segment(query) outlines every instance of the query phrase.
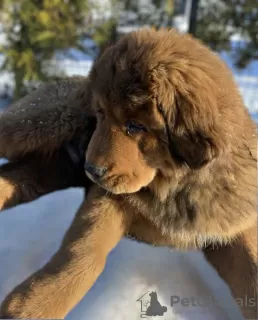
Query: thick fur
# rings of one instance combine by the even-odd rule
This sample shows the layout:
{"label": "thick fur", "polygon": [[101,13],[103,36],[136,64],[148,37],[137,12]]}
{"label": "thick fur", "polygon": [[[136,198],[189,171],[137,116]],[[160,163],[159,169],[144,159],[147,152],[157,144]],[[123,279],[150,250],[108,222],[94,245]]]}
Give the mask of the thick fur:
{"label": "thick fur", "polygon": [[[88,101],[87,78],[83,77],[75,77],[42,86],[39,89],[34,91],[9,107],[0,117],[0,157],[5,157],[11,160],[21,159],[21,156],[35,151],[48,154],[58,149],[77,134],[85,131],[90,118],[91,113],[90,108],[83,107],[83,101]],[[78,92],[83,85],[84,91],[80,94]],[[80,100],[77,96],[80,95]]]}
{"label": "thick fur", "polygon": [[[106,257],[123,235],[156,245],[166,245],[182,249],[195,248],[202,249],[209,260],[228,284],[247,319],[257,319],[257,245],[256,180],[257,173],[256,128],[244,106],[238,90],[228,69],[216,54],[189,36],[166,30],[157,31],[146,29],[125,36],[114,46],[108,49],[95,63],[88,79],[78,78],[67,81],[61,95],[53,90],[54,84],[44,87],[16,104],[0,117],[0,155],[16,161],[27,162],[26,176],[30,182],[25,186],[34,185],[35,175],[28,173],[29,160],[34,155],[54,161],[53,155],[73,140],[84,139],[83,145],[87,145],[85,157],[88,164],[107,169],[105,175],[98,179],[88,172],[88,177],[96,184],[91,188],[86,177],[79,184],[73,173],[71,162],[72,184],[85,185],[90,192],[66,236],[63,245],[49,263],[11,292],[1,306],[0,317],[13,318],[63,318],[88,290],[104,267]],[[20,199],[15,193],[25,193],[23,188],[13,190],[7,174],[0,173],[6,187],[2,199]],[[132,121],[145,129],[129,131]],[[61,178],[54,188],[68,187]],[[38,195],[52,191],[53,187],[48,185]],[[26,192],[26,202],[38,197]],[[92,116],[97,120],[96,128],[90,127]],[[68,163],[68,159],[63,156],[58,161]],[[38,107],[30,107],[37,101]],[[74,92],[69,90],[69,86],[74,87]],[[54,182],[60,176],[54,175]],[[15,200],[13,206],[21,201]],[[19,178],[23,175],[20,168]]]}
{"label": "thick fur", "polygon": [[[90,115],[89,107],[86,114],[81,112],[82,105],[78,95],[81,86],[85,87],[88,78],[82,77],[74,77],[42,86],[38,89],[12,105],[0,116],[0,157],[6,157],[12,162],[0,167],[0,210],[25,202],[31,201],[42,195],[61,189],[73,186],[85,186],[87,183],[84,172],[84,163],[79,163],[75,166],[69,154],[67,145],[76,146],[79,152],[83,153],[95,129],[95,120]],[[83,95],[87,96],[87,91],[83,90]]]}

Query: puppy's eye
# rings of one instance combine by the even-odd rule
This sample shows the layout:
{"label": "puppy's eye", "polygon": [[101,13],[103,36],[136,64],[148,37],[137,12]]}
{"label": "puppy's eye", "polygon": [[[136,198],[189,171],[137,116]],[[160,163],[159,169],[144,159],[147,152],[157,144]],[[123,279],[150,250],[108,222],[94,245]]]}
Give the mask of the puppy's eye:
{"label": "puppy's eye", "polygon": [[147,131],[145,127],[141,124],[138,123],[134,121],[131,121],[127,124],[126,129],[126,133],[131,136],[136,133],[142,132],[146,132]]}

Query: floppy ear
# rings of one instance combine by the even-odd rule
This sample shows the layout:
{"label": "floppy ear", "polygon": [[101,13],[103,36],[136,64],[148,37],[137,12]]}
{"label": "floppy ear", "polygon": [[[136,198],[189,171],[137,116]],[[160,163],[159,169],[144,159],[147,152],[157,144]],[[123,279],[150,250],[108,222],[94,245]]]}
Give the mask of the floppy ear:
{"label": "floppy ear", "polygon": [[198,108],[189,101],[180,96],[181,97],[176,97],[173,109],[172,121],[170,118],[169,133],[168,131],[169,141],[169,146],[171,154],[179,161],[187,163],[188,166],[193,169],[198,169],[218,156],[222,148],[221,143],[221,138],[219,134],[219,127],[217,124],[217,114],[212,115],[218,110],[214,110],[217,106],[213,106],[212,114],[210,108],[204,105],[202,108]]}
{"label": "floppy ear", "polygon": [[166,119],[165,113],[163,108],[160,105],[158,108],[165,122],[166,128],[166,132],[168,139],[168,145],[171,156],[173,159],[180,163],[186,163],[189,167],[193,169],[197,169],[201,167],[216,157],[219,153],[218,147],[212,138],[212,136],[209,136],[204,132],[200,130],[198,131],[192,132],[186,129],[186,126],[183,120],[177,120],[179,123],[172,126]]}
{"label": "floppy ear", "polygon": [[207,74],[200,72],[194,72],[191,70],[186,74],[180,68],[168,74],[164,67],[160,66],[151,76],[152,84],[152,91],[156,97],[159,110],[166,124],[166,128],[171,156],[179,162],[183,162],[193,169],[199,168],[218,156],[225,144],[222,139],[219,117],[217,90],[216,84]]}
{"label": "floppy ear", "polygon": [[169,148],[172,156],[181,162],[185,162],[189,167],[193,169],[197,169],[201,167],[210,161],[218,155],[218,151],[216,146],[210,137],[206,137],[203,133],[199,132],[194,134],[188,134],[186,133],[182,136],[171,135]]}
{"label": "floppy ear", "polygon": [[4,157],[10,160],[14,160],[34,151],[45,153],[49,153],[61,147],[66,141],[70,141],[75,134],[83,130],[87,126],[88,118],[91,114],[90,105],[90,94],[88,88],[88,80],[84,77],[75,77],[44,85],[43,85],[8,108],[0,117],[0,157]]}

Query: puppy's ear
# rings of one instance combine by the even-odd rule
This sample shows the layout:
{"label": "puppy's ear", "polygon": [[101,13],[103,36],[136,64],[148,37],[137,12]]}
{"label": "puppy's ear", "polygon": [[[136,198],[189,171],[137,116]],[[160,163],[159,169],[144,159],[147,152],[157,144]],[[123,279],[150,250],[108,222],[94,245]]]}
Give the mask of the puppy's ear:
{"label": "puppy's ear", "polygon": [[[168,130],[169,149],[172,157],[180,162],[185,162],[191,169],[197,169],[208,163],[219,155],[221,146],[220,147],[221,138],[218,134],[218,129],[216,125],[216,114],[213,119],[210,114],[206,115],[207,109],[203,108],[203,110],[198,109],[198,111],[190,104],[181,97],[179,104],[176,99],[173,110],[172,121],[170,118],[170,122],[167,126]],[[197,115],[193,113],[197,111]]]}
{"label": "puppy's ear", "polygon": [[208,74],[215,71],[205,64],[198,65],[199,61],[196,62],[197,66],[191,65],[190,69],[188,65],[182,58],[177,61],[175,57],[175,61],[167,64],[161,64],[150,72],[149,76],[150,92],[156,99],[157,107],[162,106],[162,114],[166,125],[170,151],[172,157],[180,162],[186,162],[190,168],[199,168],[204,165],[218,155],[225,146],[226,142],[222,138],[220,120],[220,116],[218,108],[218,86],[215,80]]}
{"label": "puppy's ear", "polygon": [[88,80],[84,77],[78,77],[44,85],[13,104],[0,116],[0,157],[4,157],[10,160],[14,160],[34,151],[47,154],[61,147],[62,144],[71,140],[75,133],[86,125],[88,115],[90,115],[90,102],[87,101],[87,90]]}
{"label": "puppy's ear", "polygon": [[193,169],[197,169],[201,167],[210,161],[217,156],[219,152],[216,145],[211,139],[200,132],[193,134],[188,134],[186,133],[182,136],[172,135],[170,136],[169,149],[172,157],[180,162],[186,163],[189,167]]}

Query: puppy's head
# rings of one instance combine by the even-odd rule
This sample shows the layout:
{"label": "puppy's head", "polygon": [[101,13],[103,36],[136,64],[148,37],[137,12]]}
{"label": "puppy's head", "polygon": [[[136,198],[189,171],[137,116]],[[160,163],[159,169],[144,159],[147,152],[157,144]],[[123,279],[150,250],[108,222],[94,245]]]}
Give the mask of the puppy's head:
{"label": "puppy's head", "polygon": [[89,177],[106,189],[114,193],[133,193],[149,185],[158,177],[171,177],[181,170],[198,170],[205,166],[220,154],[227,143],[227,137],[221,134],[223,119],[223,113],[220,109],[220,98],[223,94],[224,86],[222,79],[230,81],[231,77],[226,68],[219,58],[196,40],[188,36],[165,30],[157,31],[146,29],[128,35],[123,38],[114,46],[106,50],[93,67],[90,77],[92,93],[92,103],[97,119],[97,127],[86,152],[86,164],[85,168]]}

